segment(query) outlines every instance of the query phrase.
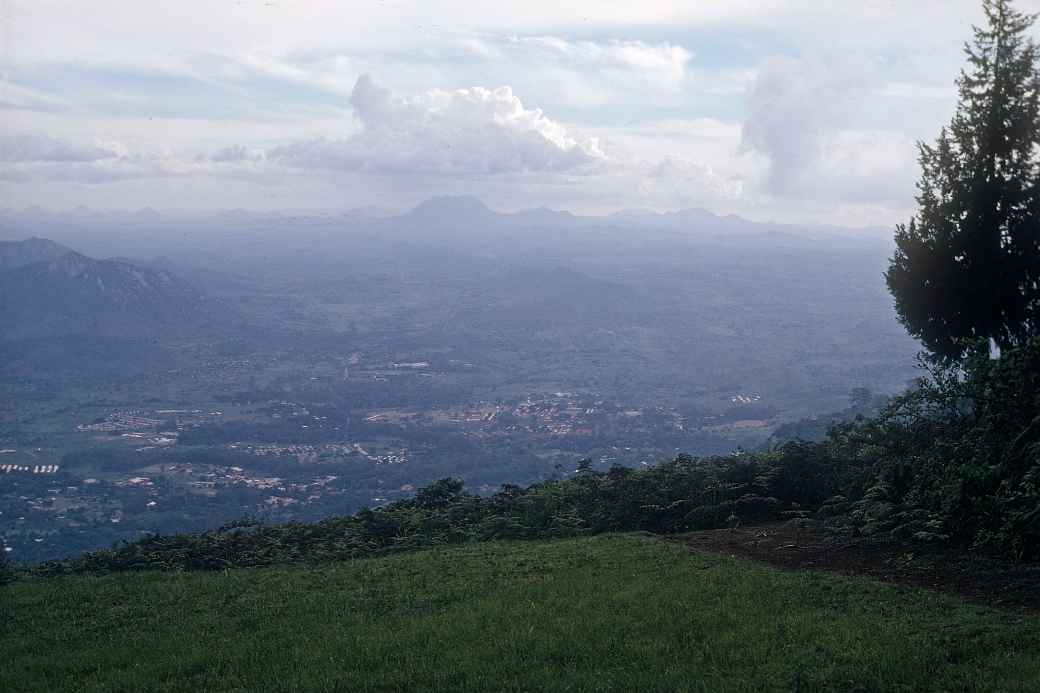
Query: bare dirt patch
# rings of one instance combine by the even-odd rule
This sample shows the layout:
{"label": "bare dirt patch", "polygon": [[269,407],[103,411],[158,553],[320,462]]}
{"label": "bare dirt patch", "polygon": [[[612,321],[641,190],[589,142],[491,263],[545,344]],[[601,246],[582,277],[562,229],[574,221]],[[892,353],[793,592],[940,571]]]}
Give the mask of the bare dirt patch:
{"label": "bare dirt patch", "polygon": [[1040,565],[1017,565],[960,550],[943,549],[858,538],[839,537],[819,529],[781,524],[695,532],[677,538],[694,550],[716,552],[757,560],[779,567],[793,569],[822,569],[848,575],[867,576],[889,582],[914,585],[957,594],[970,601],[987,605],[1040,612]]}

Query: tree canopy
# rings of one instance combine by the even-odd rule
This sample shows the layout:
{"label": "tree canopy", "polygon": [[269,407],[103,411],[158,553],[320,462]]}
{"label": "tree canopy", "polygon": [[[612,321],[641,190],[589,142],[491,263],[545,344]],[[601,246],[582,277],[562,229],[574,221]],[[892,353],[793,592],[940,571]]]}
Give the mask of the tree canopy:
{"label": "tree canopy", "polygon": [[1022,345],[1040,332],[1040,91],[1037,47],[1027,34],[1036,17],[1016,11],[1009,0],[983,0],[986,26],[974,29],[974,40],[965,46],[968,64],[958,80],[959,104],[950,126],[943,129],[934,145],[919,143],[921,173],[916,217],[896,231],[897,248],[885,277],[902,324],[938,358],[960,359],[973,341],[990,340],[1003,350]]}

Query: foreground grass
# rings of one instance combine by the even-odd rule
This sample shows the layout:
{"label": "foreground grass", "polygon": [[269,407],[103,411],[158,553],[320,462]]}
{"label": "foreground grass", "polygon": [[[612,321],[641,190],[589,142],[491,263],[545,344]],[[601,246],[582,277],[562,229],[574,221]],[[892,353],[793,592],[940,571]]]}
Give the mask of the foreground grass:
{"label": "foreground grass", "polygon": [[1040,691],[1040,618],[970,606],[950,596],[817,572],[786,572],[720,555],[690,553],[684,546],[632,535],[548,542],[481,544],[317,567],[178,574],[127,574],[98,578],[62,578],[0,587],[0,691],[27,691],[566,690],[813,691]]}

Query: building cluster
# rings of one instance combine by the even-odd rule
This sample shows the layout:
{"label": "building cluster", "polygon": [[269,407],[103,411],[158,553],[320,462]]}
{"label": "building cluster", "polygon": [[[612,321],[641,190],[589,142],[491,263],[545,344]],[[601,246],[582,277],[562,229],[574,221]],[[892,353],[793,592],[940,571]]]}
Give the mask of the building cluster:
{"label": "building cluster", "polygon": [[[126,437],[146,438],[165,424],[171,430],[158,432],[166,438],[176,438],[177,434],[195,426],[210,421],[223,415],[222,411],[207,411],[199,409],[162,409],[153,411],[137,410],[115,410],[102,420],[76,426],[76,430],[81,432],[108,433],[120,432]],[[158,446],[172,444],[176,441],[153,440],[152,444]]]}
{"label": "building cluster", "polygon": [[309,444],[289,443],[269,443],[259,444],[233,443],[226,446],[230,449],[239,450],[263,457],[274,456],[278,457],[287,456],[296,456],[301,463],[311,463],[319,461],[320,457],[324,455],[345,456],[350,455],[354,450],[352,445],[348,443]]}
{"label": "building cluster", "polygon": [[10,474],[11,473],[51,474],[57,473],[61,465],[50,464],[42,465],[29,465],[7,464],[2,464],[0,467],[0,473]]}
{"label": "building cluster", "polygon": [[80,425],[76,429],[83,432],[107,432],[138,431],[144,429],[156,429],[162,421],[144,415],[144,412],[137,410],[124,410],[113,412],[104,421]]}
{"label": "building cluster", "polygon": [[573,436],[592,436],[598,431],[621,430],[647,430],[663,428],[675,431],[686,431],[686,418],[672,408],[660,406],[644,407],[627,407],[609,403],[594,395],[581,395],[565,392],[556,392],[550,394],[532,395],[511,404],[502,403],[480,402],[466,406],[427,411],[407,409],[384,409],[367,412],[364,421],[419,428],[427,424],[453,424],[459,426],[466,436],[477,439],[490,439],[519,434],[555,438]]}

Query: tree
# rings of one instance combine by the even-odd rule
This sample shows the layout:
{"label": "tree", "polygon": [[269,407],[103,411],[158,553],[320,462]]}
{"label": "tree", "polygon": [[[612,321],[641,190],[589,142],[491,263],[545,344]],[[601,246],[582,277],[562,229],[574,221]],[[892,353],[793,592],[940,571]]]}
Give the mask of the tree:
{"label": "tree", "polygon": [[938,360],[962,359],[970,343],[987,340],[1004,350],[1022,345],[1040,332],[1040,213],[1040,81],[1037,46],[1026,34],[1036,18],[1013,10],[1010,0],[983,0],[987,26],[974,29],[974,42],[965,46],[969,64],[958,79],[959,103],[950,127],[943,129],[934,145],[919,143],[920,176],[917,217],[896,229],[896,251],[885,276],[901,322]]}
{"label": "tree", "polygon": [[416,495],[414,501],[417,506],[431,508],[448,506],[464,492],[464,481],[456,478],[442,478],[419,490]]}

